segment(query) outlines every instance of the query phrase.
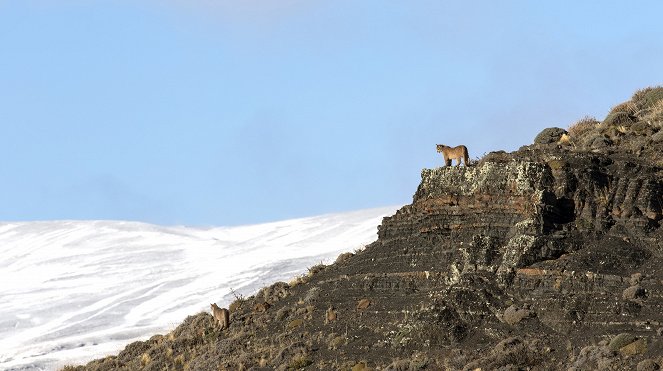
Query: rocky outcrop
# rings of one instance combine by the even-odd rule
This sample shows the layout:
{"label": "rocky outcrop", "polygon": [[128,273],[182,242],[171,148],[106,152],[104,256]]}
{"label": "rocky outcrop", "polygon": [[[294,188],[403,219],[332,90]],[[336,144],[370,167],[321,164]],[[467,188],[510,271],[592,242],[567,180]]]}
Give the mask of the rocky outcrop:
{"label": "rocky outcrop", "polygon": [[209,314],[194,315],[170,336],[156,338],[130,349],[141,349],[131,358],[126,353],[88,364],[87,369],[104,369],[106,364],[115,365],[107,369],[158,369],[162,367],[201,369],[291,369],[342,370],[395,369],[467,370],[479,369],[658,369],[663,358],[663,228],[663,171],[655,161],[617,148],[607,151],[578,148],[548,139],[511,153],[493,152],[473,166],[424,169],[412,203],[384,219],[375,242],[355,254],[343,254],[333,265],[312,267],[310,273],[288,284],[278,283],[249,298],[240,298],[233,304],[230,329],[219,331],[213,327]]}

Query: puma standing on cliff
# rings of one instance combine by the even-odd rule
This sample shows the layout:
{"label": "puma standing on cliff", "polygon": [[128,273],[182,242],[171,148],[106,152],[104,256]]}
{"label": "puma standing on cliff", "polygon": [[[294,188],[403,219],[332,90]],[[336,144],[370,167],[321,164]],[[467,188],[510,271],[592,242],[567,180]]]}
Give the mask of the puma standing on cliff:
{"label": "puma standing on cliff", "polygon": [[466,168],[468,165],[469,157],[467,148],[463,144],[455,147],[451,147],[440,144],[436,144],[437,152],[442,153],[445,161],[445,166],[452,166],[452,160],[456,158],[457,162],[456,167],[460,166],[461,160],[462,159]]}

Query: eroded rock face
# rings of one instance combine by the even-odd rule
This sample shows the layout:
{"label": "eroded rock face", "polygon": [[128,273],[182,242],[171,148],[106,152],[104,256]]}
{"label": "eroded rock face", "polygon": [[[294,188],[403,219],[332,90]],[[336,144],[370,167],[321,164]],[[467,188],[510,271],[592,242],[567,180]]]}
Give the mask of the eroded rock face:
{"label": "eroded rock face", "polygon": [[[634,370],[639,363],[663,356],[663,345],[657,332],[663,325],[663,260],[663,239],[661,226],[663,199],[663,172],[654,165],[632,156],[573,151],[549,145],[532,145],[513,153],[493,152],[472,167],[424,169],[412,203],[382,221],[376,242],[354,255],[346,255],[294,287],[278,284],[245,301],[263,300],[272,306],[266,312],[254,313],[251,305],[236,305],[232,326],[222,334],[214,332],[197,321],[198,331],[189,331],[194,350],[185,354],[199,367],[266,367],[279,370],[302,365],[324,370],[349,369],[362,362],[369,367],[381,368],[415,364],[432,369],[496,368],[583,369],[597,367]],[[618,335],[635,340],[615,350],[606,345]],[[333,308],[334,319],[328,319],[329,308]],[[362,299],[371,305],[357,307]]]}

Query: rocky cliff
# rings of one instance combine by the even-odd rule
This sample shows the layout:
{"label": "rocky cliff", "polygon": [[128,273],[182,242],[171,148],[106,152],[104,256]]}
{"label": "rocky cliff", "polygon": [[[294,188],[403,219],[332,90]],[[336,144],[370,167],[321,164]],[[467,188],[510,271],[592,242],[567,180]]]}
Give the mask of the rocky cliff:
{"label": "rocky cliff", "polygon": [[[333,265],[311,267],[309,274],[289,283],[277,283],[248,298],[240,298],[231,305],[231,328],[220,332],[207,313],[189,317],[173,333],[130,345],[122,353],[74,369],[143,369],[147,370],[180,369],[205,370],[217,369],[406,370],[472,370],[625,369],[654,370],[663,364],[663,230],[661,226],[663,199],[663,171],[655,153],[651,137],[660,129],[659,121],[650,121],[647,134],[621,126],[617,132],[606,130],[607,118],[573,138],[573,130],[556,132],[551,141],[541,139],[512,153],[492,152],[471,167],[424,169],[412,203],[382,221],[377,241],[358,252],[341,255]],[[619,132],[626,148],[605,136],[601,146],[587,137]]]}

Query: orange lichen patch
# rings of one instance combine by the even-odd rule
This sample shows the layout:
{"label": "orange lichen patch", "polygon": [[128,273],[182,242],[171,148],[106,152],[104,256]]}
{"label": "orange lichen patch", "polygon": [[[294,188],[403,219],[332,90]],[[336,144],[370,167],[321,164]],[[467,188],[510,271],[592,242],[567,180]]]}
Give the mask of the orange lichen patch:
{"label": "orange lichen patch", "polygon": [[549,272],[543,269],[535,268],[519,268],[521,269],[517,269],[516,273],[520,275],[533,276],[542,276],[548,274]]}
{"label": "orange lichen patch", "polygon": [[364,299],[366,298],[359,300],[356,307],[357,310],[363,310],[369,307],[371,303],[372,302],[368,299]]}

